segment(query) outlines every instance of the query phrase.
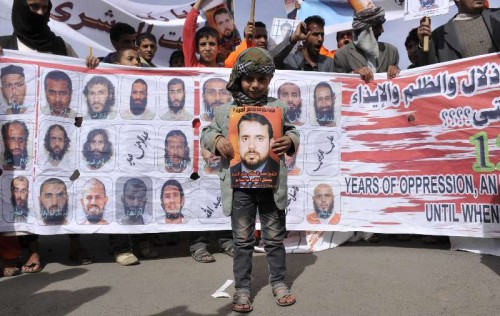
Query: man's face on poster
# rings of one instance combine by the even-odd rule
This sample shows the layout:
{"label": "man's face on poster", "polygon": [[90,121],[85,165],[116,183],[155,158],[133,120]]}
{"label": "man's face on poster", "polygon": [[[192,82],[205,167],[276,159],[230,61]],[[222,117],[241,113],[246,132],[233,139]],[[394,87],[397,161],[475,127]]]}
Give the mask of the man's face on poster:
{"label": "man's face on poster", "polygon": [[320,86],[315,88],[315,96],[314,105],[316,113],[316,118],[319,125],[326,125],[330,123],[334,120],[334,112],[335,96],[331,90],[328,87]]}
{"label": "man's face on poster", "polygon": [[140,115],[144,113],[146,109],[147,105],[147,100],[148,86],[141,82],[137,82],[132,85],[130,99],[130,111],[135,115]]}
{"label": "man's face on poster", "polygon": [[204,103],[206,115],[213,119],[214,115],[215,108],[228,102],[231,100],[231,96],[230,92],[226,88],[227,82],[221,79],[216,79],[214,80],[210,80],[205,83],[205,90],[203,94]]}
{"label": "man's face on poster", "polygon": [[141,185],[125,185],[123,192],[122,201],[124,208],[125,216],[131,219],[140,219],[144,214],[147,201],[147,189]]}
{"label": "man's face on poster", "polygon": [[207,149],[203,146],[202,147],[202,156],[205,162],[206,166],[210,171],[214,171],[219,170],[220,165],[221,157],[216,155],[212,153]]}
{"label": "man's face on poster", "polygon": [[2,88],[1,88],[3,96],[9,105],[13,106],[13,114],[19,113],[19,109],[16,111],[16,106],[22,105],[24,101],[26,94],[26,90],[25,77],[19,74],[10,74],[3,76],[1,80]]}
{"label": "man's face on poster", "polygon": [[65,184],[57,183],[47,183],[42,185],[42,190],[39,199],[41,211],[40,213],[42,218],[45,223],[57,223],[65,221],[67,216],[68,208],[68,197],[66,188]]}
{"label": "man's face on poster", "polygon": [[23,178],[15,178],[12,180],[11,191],[11,201],[14,208],[14,216],[27,216],[29,210],[28,205],[29,187],[29,183],[27,179]]}
{"label": "man's face on poster", "polygon": [[[112,154],[112,146],[106,136],[100,131],[92,135],[88,135],[87,141],[84,145],[84,155],[90,168],[95,169],[99,168],[111,158]],[[92,130],[89,134],[94,132]]]}
{"label": "man's face on poster", "polygon": [[179,111],[184,108],[185,102],[185,91],[183,85],[180,83],[176,84],[171,84],[168,89],[168,105],[169,109],[175,113]]}
{"label": "man's face on poster", "polygon": [[287,104],[288,108],[287,113],[288,118],[293,122],[299,119],[301,112],[302,102],[300,88],[296,84],[290,83],[286,83],[281,85],[279,89],[279,94],[278,96],[280,100]]}
{"label": "man's face on poster", "polygon": [[70,91],[68,83],[66,80],[61,80],[47,79],[45,90],[46,98],[52,114],[59,116],[63,116],[70,111],[71,95],[72,92]]}
{"label": "man's face on poster", "polygon": [[59,127],[55,127],[50,130],[49,135],[49,153],[52,159],[59,161],[61,161],[66,153],[68,148],[68,144],[66,142],[65,132]]}
{"label": "man's face on poster", "polygon": [[27,137],[24,126],[18,123],[11,123],[7,129],[7,136],[5,140],[6,154],[10,152],[10,157],[6,157],[7,163],[10,165],[17,167],[24,167],[27,163],[28,156],[27,149]]}
{"label": "man's face on poster", "polygon": [[215,16],[214,19],[216,23],[217,27],[219,31],[223,36],[227,37],[231,36],[231,35],[234,30],[234,22],[231,16],[227,13],[220,13]]}
{"label": "man's face on poster", "polygon": [[108,107],[108,101],[111,100],[111,96],[106,85],[104,84],[93,84],[88,87],[87,103],[90,113],[102,113],[107,111]]}
{"label": "man's face on poster", "polygon": [[83,197],[81,201],[87,220],[91,223],[97,223],[102,220],[104,212],[105,207],[108,201],[108,197],[106,196],[105,189],[101,183],[92,181],[84,188],[84,193]]}
{"label": "man's face on poster", "polygon": [[334,199],[333,191],[330,185],[324,184],[320,184],[314,189],[313,202],[315,211],[320,218],[325,219],[331,216],[333,211]]}
{"label": "man's face on poster", "polygon": [[162,207],[166,214],[176,214],[180,213],[185,201],[183,196],[181,196],[181,193],[177,187],[172,185],[173,186],[167,185],[164,189],[162,193]]}
{"label": "man's face on poster", "polygon": [[238,145],[241,161],[248,169],[253,170],[257,169],[265,163],[269,155],[270,145],[270,135],[267,126],[255,121],[242,121],[239,126]]}
{"label": "man's face on poster", "polygon": [[185,143],[185,139],[180,135],[168,136],[167,139],[166,149],[167,155],[167,166],[176,169],[182,169],[186,168],[187,164],[186,153],[187,155],[187,148]]}

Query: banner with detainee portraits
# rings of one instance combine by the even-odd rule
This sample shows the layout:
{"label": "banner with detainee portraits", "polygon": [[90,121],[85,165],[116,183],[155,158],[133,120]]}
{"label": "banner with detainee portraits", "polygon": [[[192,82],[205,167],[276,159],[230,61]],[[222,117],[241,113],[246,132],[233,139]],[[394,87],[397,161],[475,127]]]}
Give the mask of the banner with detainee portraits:
{"label": "banner with detainee portraits", "polygon": [[[286,217],[288,230],[327,231],[359,231],[487,237],[500,237],[500,195],[499,191],[500,149],[500,55],[494,54],[404,71],[395,79],[388,81],[384,74],[377,74],[374,81],[367,84],[356,75],[286,71],[276,71],[269,87],[269,96],[280,100],[287,105],[286,111],[270,106],[235,107],[228,117],[229,139],[235,152],[235,159],[225,162],[201,142],[202,129],[211,124],[218,107],[233,100],[226,88],[230,68],[139,69],[104,64],[93,70],[87,69],[81,60],[57,56],[32,55],[6,50],[0,61],[0,125],[2,136],[0,143],[0,231],[25,231],[42,234],[91,233],[144,233],[178,231],[224,230],[230,228],[230,219],[223,214],[219,172],[222,164],[231,169],[234,188],[275,190],[280,164],[285,165],[288,176]],[[300,142],[293,155],[276,155],[272,150],[273,141],[283,135],[283,117],[299,131]]]}

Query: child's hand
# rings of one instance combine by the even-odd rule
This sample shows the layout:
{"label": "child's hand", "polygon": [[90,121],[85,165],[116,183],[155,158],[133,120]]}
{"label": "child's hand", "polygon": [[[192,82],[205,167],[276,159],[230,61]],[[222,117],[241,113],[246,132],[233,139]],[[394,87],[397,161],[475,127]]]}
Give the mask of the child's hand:
{"label": "child's hand", "polygon": [[292,139],[288,136],[284,136],[280,138],[273,141],[272,147],[273,151],[279,156],[281,156],[288,151],[292,144]]}
{"label": "child's hand", "polygon": [[232,145],[226,138],[222,137],[219,137],[217,141],[216,146],[217,150],[221,156],[227,159],[232,159],[234,156],[234,151]]}

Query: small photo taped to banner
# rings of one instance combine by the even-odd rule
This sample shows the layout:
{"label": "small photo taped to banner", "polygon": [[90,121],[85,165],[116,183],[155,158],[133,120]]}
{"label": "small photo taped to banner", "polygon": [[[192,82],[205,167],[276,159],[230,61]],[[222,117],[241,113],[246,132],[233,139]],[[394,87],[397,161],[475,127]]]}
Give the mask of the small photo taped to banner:
{"label": "small photo taped to banner", "polygon": [[277,186],[280,162],[278,156],[273,152],[271,147],[274,141],[282,136],[282,109],[273,107],[246,106],[232,108],[229,121],[229,138],[235,152],[235,156],[231,161],[230,174],[231,172],[231,184],[232,188],[273,188]]}

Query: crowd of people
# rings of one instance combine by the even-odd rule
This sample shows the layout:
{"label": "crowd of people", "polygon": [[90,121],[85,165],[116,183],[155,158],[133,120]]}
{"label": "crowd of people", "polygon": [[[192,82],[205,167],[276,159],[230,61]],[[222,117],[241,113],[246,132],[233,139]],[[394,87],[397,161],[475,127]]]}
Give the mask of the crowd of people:
{"label": "crowd of people", "polygon": [[[233,270],[236,282],[232,308],[239,313],[252,311],[251,286],[252,254],[256,239],[255,224],[258,208],[262,228],[261,235],[269,267],[270,281],[277,305],[291,306],[296,300],[286,283],[286,255],[283,242],[286,235],[285,218],[287,174],[294,170],[290,163],[298,150],[300,138],[297,130],[301,108],[300,88],[291,82],[283,84],[278,91],[278,100],[268,96],[270,82],[276,69],[285,70],[349,73],[358,74],[363,81],[372,82],[375,73],[387,73],[388,80],[398,76],[400,55],[396,46],[378,40],[384,31],[385,13],[383,8],[371,5],[354,13],[352,29],[337,33],[337,51],[324,48],[325,20],[319,15],[309,16],[293,30],[272,50],[268,52],[268,31],[264,23],[251,21],[245,26],[241,43],[236,47],[230,39],[240,35],[228,10],[215,13],[214,18],[220,30],[207,26],[197,29],[197,22],[204,0],[196,0],[184,23],[182,49],[171,53],[169,67],[227,67],[233,69],[229,81],[216,78],[205,81],[202,90],[205,107],[202,115],[212,123],[202,130],[202,155],[221,170],[205,165],[206,173],[221,173],[222,204],[225,215],[231,216],[232,231],[218,232],[219,250],[233,258]],[[500,19],[500,10],[485,8],[482,0],[454,0],[459,12],[447,23],[433,30],[428,20],[422,19],[419,27],[409,31],[405,44],[411,68],[500,51]],[[229,163],[219,163],[231,159],[235,153],[228,136],[227,117],[231,107],[249,105],[283,108],[282,137],[274,140],[271,148],[281,159],[277,189],[232,189],[229,182]],[[51,31],[48,24],[52,3],[48,0],[14,0],[12,12],[13,35],[0,37],[0,53],[5,49],[78,57],[70,45]],[[115,51],[104,57],[86,56],[86,63],[89,68],[97,68],[101,62],[137,67],[156,67],[153,61],[158,47],[155,36],[148,33],[136,34],[136,30],[126,23],[118,22],[110,29],[110,40]],[[37,234],[23,234],[23,236],[0,236],[1,276],[40,272],[42,268]],[[110,234],[108,243],[117,263],[124,265],[138,264],[140,258],[154,258],[159,256],[155,246],[165,244],[160,234]],[[185,90],[183,81],[173,79],[168,84],[168,110],[164,117],[193,119],[183,106]],[[331,86],[317,86],[314,92],[315,108],[320,115],[318,125],[329,126],[333,121]],[[204,263],[214,262],[215,258],[209,250],[209,235],[205,232],[189,232],[189,250],[194,260]],[[141,105],[148,88],[145,80],[138,79],[132,84],[130,112],[124,114],[133,119],[148,119],[148,114]],[[63,72],[52,71],[45,78],[47,98],[64,98],[71,89],[71,83]],[[62,127],[54,124],[48,132],[45,146],[54,158],[47,163],[57,164],[68,140]],[[94,259],[90,252],[81,246],[79,234],[69,235],[69,258],[78,264],[92,264]],[[1,72],[3,98],[16,98],[15,89],[22,88],[8,84],[6,80],[20,80],[25,77],[22,69],[12,68]],[[329,211],[328,199],[332,199],[331,187],[316,187],[318,211],[306,217],[309,222],[320,221],[323,212]],[[123,205],[131,209],[142,200],[135,195],[146,189],[144,183],[132,179],[124,184],[124,196],[131,200]],[[22,211],[28,184],[22,176],[12,181],[13,203]],[[261,129],[268,139],[267,121],[257,115],[242,118],[241,129]],[[52,101],[52,106],[41,111],[73,119],[76,115],[64,106],[64,101]],[[184,204],[184,193],[181,184],[166,181],[162,194],[176,196],[179,204]],[[41,189],[63,197],[67,188],[55,179],[43,184]],[[89,115],[114,115],[103,100],[100,108],[89,100]],[[87,139],[89,155],[96,151],[90,148],[100,136],[105,144],[106,130],[95,130]],[[188,142],[180,130],[166,136],[166,146]],[[90,82],[83,92],[87,98],[94,87],[110,87],[104,78],[95,77],[97,82]],[[9,134],[28,132],[24,125],[16,121],[1,128],[12,129]],[[100,181],[93,181],[87,189],[97,197],[104,187]],[[241,152],[242,168],[252,169],[253,157]],[[21,243],[29,249],[28,259],[20,265]],[[441,237],[427,236],[425,242],[433,243],[447,241]],[[366,242],[375,242],[379,239],[373,234],[362,234]],[[430,37],[430,47],[426,53],[422,48],[424,37]],[[106,162],[88,156],[88,168],[100,168],[89,161]],[[165,220],[182,221],[182,217],[174,212]],[[169,168],[183,168],[182,159],[177,163],[171,160]],[[168,234],[169,243],[175,243],[176,234]],[[397,235],[399,240],[409,240],[409,235]],[[44,220],[59,220],[55,215]],[[13,107],[10,111],[24,111]],[[91,213],[87,220],[94,220]]]}

